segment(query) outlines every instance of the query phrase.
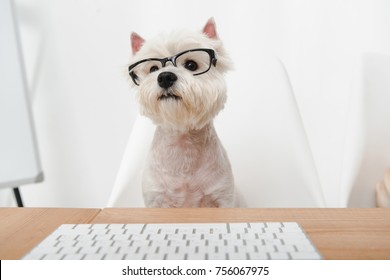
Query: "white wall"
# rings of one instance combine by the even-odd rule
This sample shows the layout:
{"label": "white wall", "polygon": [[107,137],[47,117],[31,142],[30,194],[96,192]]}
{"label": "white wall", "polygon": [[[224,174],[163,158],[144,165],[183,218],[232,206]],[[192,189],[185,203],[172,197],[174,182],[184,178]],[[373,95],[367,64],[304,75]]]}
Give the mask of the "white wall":
{"label": "white wall", "polygon": [[[21,28],[22,40],[32,98],[32,103],[43,167],[46,177],[43,183],[21,187],[26,206],[91,207],[102,207],[106,204],[136,112],[136,104],[133,94],[128,88],[128,81],[124,71],[130,55],[129,38],[130,31],[135,31],[147,39],[158,32],[182,27],[200,29],[209,17],[214,16],[222,38],[234,61],[247,60],[259,53],[275,53],[284,63],[290,76],[308,135],[322,184],[329,206],[338,206],[338,191],[345,123],[351,84],[352,67],[356,56],[365,51],[390,52],[390,1],[383,0],[349,1],[324,0],[236,1],[183,1],[179,0],[149,1],[132,0],[128,1],[56,0],[16,0],[16,6]],[[231,79],[238,79],[248,71],[256,71],[256,64],[250,69],[237,68],[227,76]],[[2,204],[11,204],[9,195],[4,190],[0,194]],[[255,85],[242,85],[242,92],[255,89]]]}

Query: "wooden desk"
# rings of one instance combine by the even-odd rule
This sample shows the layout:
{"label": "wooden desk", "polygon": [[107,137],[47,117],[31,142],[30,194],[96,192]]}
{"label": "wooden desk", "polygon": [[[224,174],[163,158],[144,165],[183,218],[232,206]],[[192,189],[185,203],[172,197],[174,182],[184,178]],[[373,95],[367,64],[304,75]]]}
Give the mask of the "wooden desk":
{"label": "wooden desk", "polygon": [[64,223],[91,223],[96,216],[101,210],[99,209],[68,209],[46,208],[0,208],[0,259],[18,259],[22,257],[49,234],[53,231],[60,225]]}
{"label": "wooden desk", "polygon": [[96,209],[32,209],[0,208],[0,259],[11,259],[20,258],[61,223],[143,223],[192,222],[230,222],[279,221],[296,221],[300,223],[325,259],[390,259],[390,209],[242,209],[122,209],[118,208]]}

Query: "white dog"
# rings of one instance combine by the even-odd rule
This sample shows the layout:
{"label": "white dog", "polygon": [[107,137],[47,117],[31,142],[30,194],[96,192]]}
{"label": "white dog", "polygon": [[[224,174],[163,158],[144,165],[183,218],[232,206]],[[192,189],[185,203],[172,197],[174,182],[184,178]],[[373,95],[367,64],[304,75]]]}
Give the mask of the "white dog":
{"label": "white dog", "polygon": [[141,113],[151,119],[157,126],[143,177],[143,194],[146,207],[231,207],[235,205],[233,176],[228,158],[213,126],[213,119],[223,108],[227,97],[226,86],[223,75],[230,67],[231,63],[217,34],[214,20],[210,19],[201,32],[179,31],[163,35],[151,40],[145,40],[136,33],[132,33],[131,38],[132,50],[134,55],[132,63],[129,67],[129,74],[137,91]]}

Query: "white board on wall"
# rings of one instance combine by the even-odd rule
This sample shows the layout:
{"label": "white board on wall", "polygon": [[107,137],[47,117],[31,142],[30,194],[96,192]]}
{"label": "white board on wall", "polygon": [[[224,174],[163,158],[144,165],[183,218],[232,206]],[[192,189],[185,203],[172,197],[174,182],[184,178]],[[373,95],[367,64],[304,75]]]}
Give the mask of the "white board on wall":
{"label": "white board on wall", "polygon": [[29,100],[27,93],[27,89],[20,44],[16,22],[13,4],[11,0],[0,0],[0,188],[7,187],[16,187],[25,184],[43,181],[43,176],[37,146]]}

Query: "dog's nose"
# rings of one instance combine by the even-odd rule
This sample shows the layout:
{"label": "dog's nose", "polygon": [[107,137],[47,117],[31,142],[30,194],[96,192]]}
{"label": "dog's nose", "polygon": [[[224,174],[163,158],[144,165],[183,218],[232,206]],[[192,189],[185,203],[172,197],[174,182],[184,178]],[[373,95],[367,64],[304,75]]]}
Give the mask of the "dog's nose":
{"label": "dog's nose", "polygon": [[170,72],[163,72],[159,74],[157,79],[159,86],[166,89],[170,87],[174,84],[177,79],[177,77],[174,73]]}

